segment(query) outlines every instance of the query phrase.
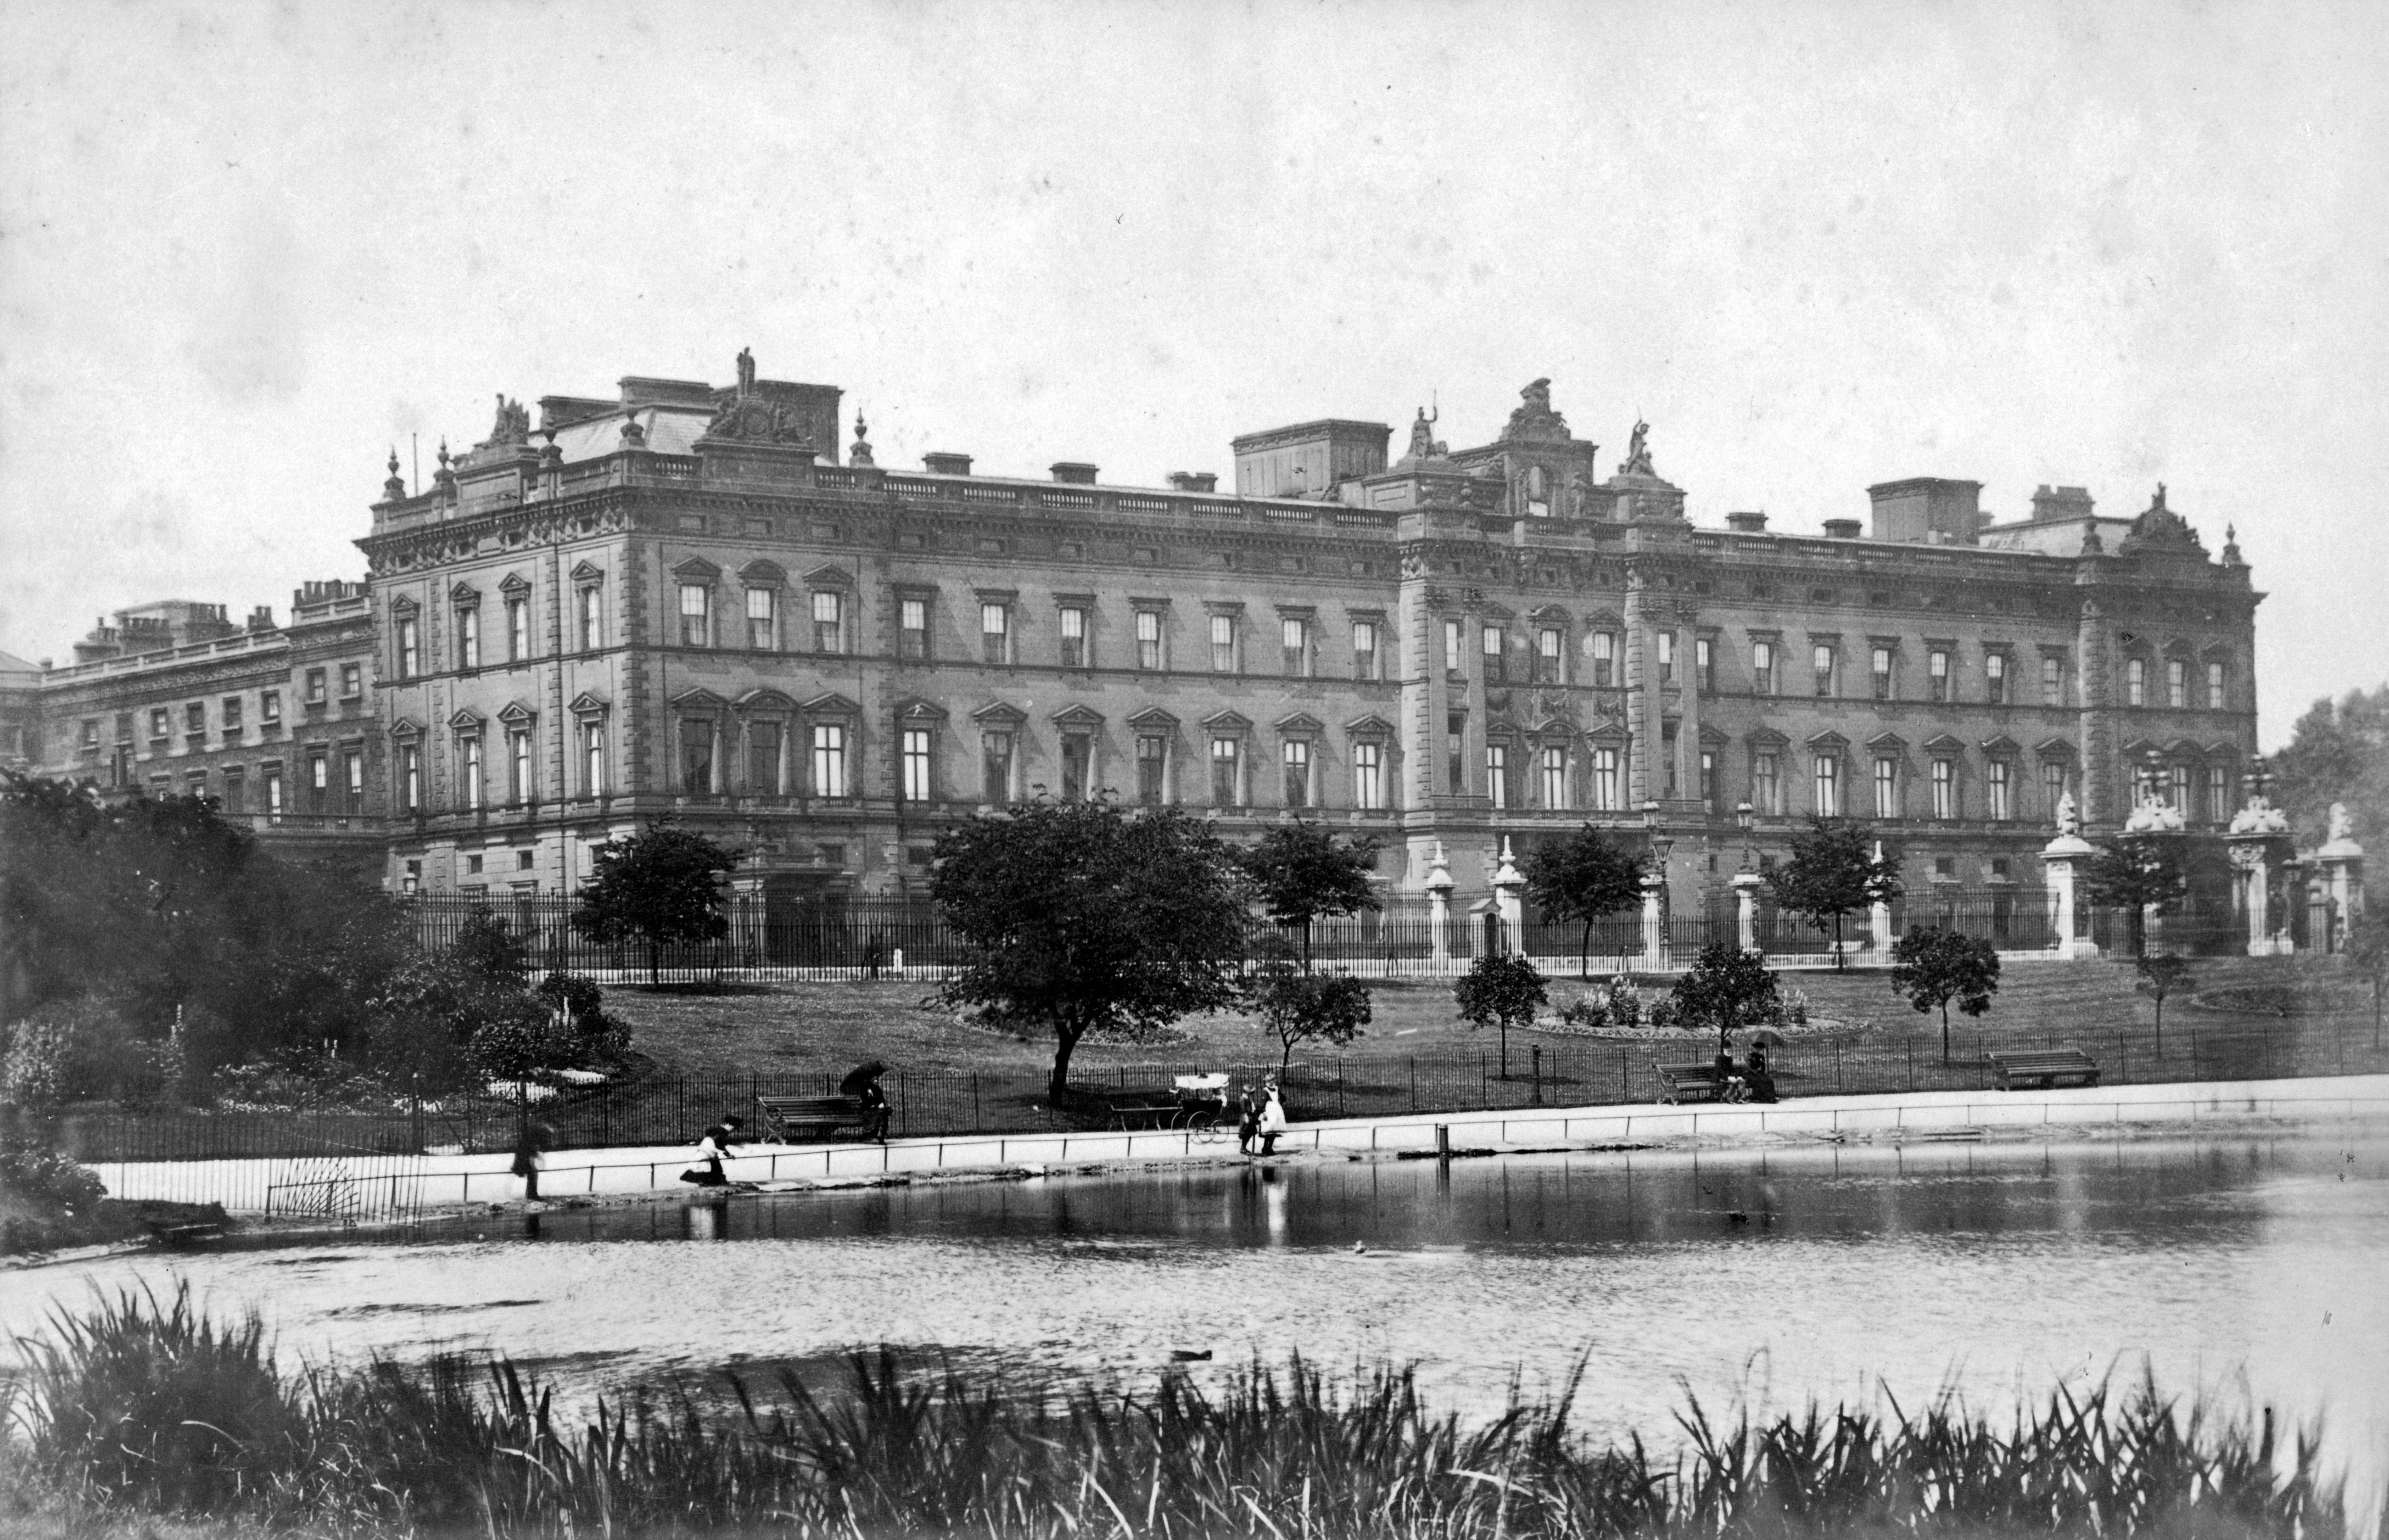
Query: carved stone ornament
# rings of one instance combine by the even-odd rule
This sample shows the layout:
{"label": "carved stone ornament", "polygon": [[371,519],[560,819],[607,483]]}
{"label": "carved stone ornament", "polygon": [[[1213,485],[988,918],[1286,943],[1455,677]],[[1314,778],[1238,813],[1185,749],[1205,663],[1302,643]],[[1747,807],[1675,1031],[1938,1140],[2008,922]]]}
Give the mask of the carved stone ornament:
{"label": "carved stone ornament", "polygon": [[2150,507],[2136,518],[2119,546],[2119,553],[2127,554],[2139,550],[2168,550],[2205,557],[2205,549],[2200,537],[2184,518],[2167,506],[2165,483],[2158,482]]}
{"label": "carved stone ornament", "polygon": [[1632,430],[1627,457],[1618,467],[1618,474],[1625,475],[1656,476],[1647,441],[1650,424],[1639,418]]}
{"label": "carved stone ornament", "polygon": [[499,392],[494,421],[486,447],[505,447],[527,445],[530,435],[530,417],[528,408],[520,402]]}
{"label": "carved stone ornament", "polygon": [[2079,837],[2081,829],[2081,822],[2076,802],[2070,790],[2061,793],[2056,809],[2056,826],[2061,835]]}
{"label": "carved stone ornament", "polygon": [[1432,417],[1426,408],[1420,408],[1412,428],[1408,457],[1416,460],[1442,457],[1448,453],[1447,444],[1433,439],[1431,429],[1439,419],[1439,406]]}
{"label": "carved stone ornament", "polygon": [[796,412],[786,404],[773,400],[758,391],[752,353],[743,349],[737,358],[737,386],[732,396],[719,407],[702,437],[721,442],[772,444],[794,447],[813,447]]}
{"label": "carved stone ornament", "polygon": [[1549,378],[1535,379],[1521,391],[1522,404],[1513,411],[1501,437],[1505,442],[1527,441],[1567,442],[1570,436],[1565,418],[1552,407]]}

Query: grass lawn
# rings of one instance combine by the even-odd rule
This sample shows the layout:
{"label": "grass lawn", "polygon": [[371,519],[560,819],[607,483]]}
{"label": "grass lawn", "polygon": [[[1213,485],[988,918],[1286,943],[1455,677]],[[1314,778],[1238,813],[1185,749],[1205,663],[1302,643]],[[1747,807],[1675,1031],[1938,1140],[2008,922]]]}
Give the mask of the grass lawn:
{"label": "grass lawn", "polygon": [[[635,1047],[654,1059],[662,1073],[696,1076],[838,1072],[874,1056],[910,1072],[958,1071],[1028,1075],[1051,1065],[1051,1040],[1023,1040],[966,1027],[941,1010],[920,1008],[931,984],[883,982],[738,986],[734,994],[696,995],[620,986],[607,990],[606,1009],[627,1021]],[[2128,964],[2037,964],[2009,969],[1989,1015],[1978,1021],[1954,1018],[1964,1033],[2035,1034],[2077,1031],[2107,1036],[2147,1032],[2153,1007],[2135,994]],[[1346,1057],[1357,1064],[1455,1049],[1491,1051],[1492,1034],[1474,1033],[1455,1015],[1449,981],[1373,982],[1374,1020]],[[1088,1072],[1160,1061],[1224,1065],[1274,1060],[1280,1047],[1253,1017],[1227,1013],[1182,1020],[1185,1040],[1165,1046],[1082,1044],[1075,1061]],[[1784,987],[1807,993],[1812,1016],[1847,1022],[1849,1036],[1938,1033],[1938,1018],[1917,1014],[1891,992],[1887,972],[1814,973],[1783,974]],[[2240,959],[2201,961],[2193,973],[2198,991],[2262,983],[2298,987],[2356,1010],[2357,992],[2333,959]],[[2193,1009],[2178,995],[2166,1005],[2167,1028],[2246,1023],[2248,1016]],[[1579,1043],[1584,1039],[1532,1032],[1513,1034],[1514,1058],[1530,1042]],[[1575,998],[1584,987],[1571,976],[1551,982],[1554,1007]]]}

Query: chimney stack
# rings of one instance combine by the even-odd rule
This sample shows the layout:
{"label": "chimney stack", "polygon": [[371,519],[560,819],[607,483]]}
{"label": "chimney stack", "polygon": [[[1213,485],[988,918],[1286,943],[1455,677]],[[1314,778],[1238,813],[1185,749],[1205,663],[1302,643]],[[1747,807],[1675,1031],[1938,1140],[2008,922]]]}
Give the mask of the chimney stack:
{"label": "chimney stack", "polygon": [[968,455],[945,452],[930,452],[924,455],[923,463],[927,473],[938,475],[966,476],[971,474],[972,456]]}
{"label": "chimney stack", "polygon": [[1727,523],[1731,530],[1745,533],[1764,533],[1767,516],[1763,511],[1733,511],[1727,514]]}
{"label": "chimney stack", "polygon": [[1863,521],[1856,519],[1842,518],[1825,520],[1823,527],[1827,539],[1854,540],[1860,538]]}
{"label": "chimney stack", "polygon": [[1172,471],[1168,476],[1169,484],[1174,489],[1182,492],[1209,494],[1215,492],[1218,479],[1216,473],[1200,473],[1185,471]]}
{"label": "chimney stack", "polygon": [[1064,483],[1093,485],[1098,478],[1098,468],[1090,462],[1054,462],[1050,468],[1054,481]]}

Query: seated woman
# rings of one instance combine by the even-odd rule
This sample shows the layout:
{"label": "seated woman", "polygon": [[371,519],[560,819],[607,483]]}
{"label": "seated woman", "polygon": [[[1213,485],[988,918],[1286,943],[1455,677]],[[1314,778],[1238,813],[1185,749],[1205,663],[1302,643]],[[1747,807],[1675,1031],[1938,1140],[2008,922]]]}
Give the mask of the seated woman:
{"label": "seated woman", "polygon": [[1764,1045],[1755,1043],[1750,1051],[1745,1076],[1750,1088],[1751,1099],[1760,1102],[1775,1102],[1778,1098],[1774,1083],[1768,1068],[1768,1061]]}

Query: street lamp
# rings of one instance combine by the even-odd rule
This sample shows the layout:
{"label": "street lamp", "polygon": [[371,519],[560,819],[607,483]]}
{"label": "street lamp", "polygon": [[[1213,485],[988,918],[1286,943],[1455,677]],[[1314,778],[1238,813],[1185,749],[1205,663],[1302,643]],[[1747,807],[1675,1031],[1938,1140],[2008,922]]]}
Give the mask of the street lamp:
{"label": "street lamp", "polygon": [[1660,833],[1658,819],[1661,803],[1655,800],[1649,800],[1642,804],[1643,822],[1657,863],[1664,867],[1672,847],[1672,840]]}
{"label": "street lamp", "polygon": [[1740,870],[1748,871],[1755,869],[1755,856],[1753,845],[1753,834],[1755,827],[1755,811],[1752,803],[1746,800],[1739,802],[1736,809],[1736,821],[1743,837],[1743,857]]}

